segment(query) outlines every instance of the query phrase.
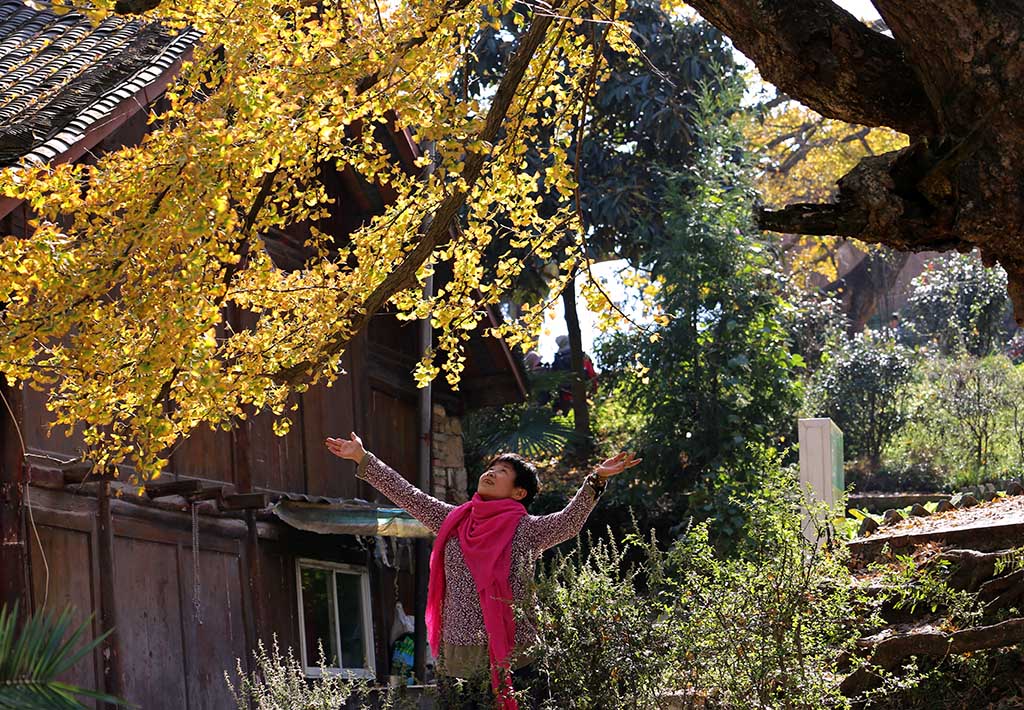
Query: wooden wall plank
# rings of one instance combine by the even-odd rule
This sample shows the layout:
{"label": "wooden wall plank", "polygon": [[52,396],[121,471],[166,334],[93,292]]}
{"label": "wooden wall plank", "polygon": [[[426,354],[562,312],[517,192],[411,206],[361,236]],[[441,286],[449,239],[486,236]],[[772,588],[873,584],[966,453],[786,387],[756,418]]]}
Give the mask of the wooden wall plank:
{"label": "wooden wall plank", "polygon": [[[84,622],[96,611],[92,581],[93,562],[90,533],[37,524],[38,541],[30,529],[31,542],[30,553],[32,596],[37,611],[45,606],[51,613],[59,614],[69,605],[73,608],[73,628]],[[90,654],[78,662],[61,680],[87,688],[101,688],[101,675],[95,654]],[[96,636],[99,629],[94,619],[88,639]]]}
{"label": "wooden wall plank", "polygon": [[263,592],[265,596],[265,607],[269,614],[265,624],[260,630],[260,638],[268,649],[272,648],[274,635],[283,655],[288,648],[293,648],[297,658],[299,653],[298,621],[297,612],[297,596],[295,586],[294,556],[285,552],[285,548],[276,544],[260,541],[260,562],[265,582]]}
{"label": "wooden wall plank", "polygon": [[241,582],[243,571],[240,556],[204,550],[202,537],[200,543],[198,596],[200,601],[200,612],[197,620],[193,592],[194,569],[191,545],[181,547],[179,578],[181,582],[182,624],[188,667],[188,710],[218,710],[234,707],[231,693],[224,679],[225,670],[237,683],[236,658],[241,660],[243,669],[248,669],[250,652],[246,641]]}
{"label": "wooden wall plank", "polygon": [[67,427],[60,425],[47,434],[47,425],[54,417],[46,408],[49,392],[39,391],[23,385],[22,392],[24,407],[24,416],[21,425],[26,447],[31,450],[55,453],[71,458],[77,457],[85,446],[83,438],[78,430],[73,431],[71,437],[65,436]]}
{"label": "wooden wall plank", "polygon": [[185,647],[182,639],[181,612],[177,578],[178,550],[176,545],[115,536],[115,575],[119,630],[123,654],[123,666],[126,679],[125,698],[147,710],[189,710],[184,660]]}
{"label": "wooden wall plank", "polygon": [[[246,421],[249,428],[249,448],[248,452],[253,486],[273,491],[305,492],[305,466],[303,446],[303,417],[301,405],[296,412],[288,411],[287,416],[293,421],[288,435],[280,437],[275,434],[272,427],[275,417],[269,412],[262,412]],[[289,399],[289,405],[302,402],[296,395]]]}
{"label": "wooden wall plank", "polygon": [[374,453],[409,480],[415,483],[417,467],[417,416],[416,403],[374,387],[372,390],[370,414],[372,421],[370,428],[371,435],[368,446]]}
{"label": "wooden wall plank", "polygon": [[322,386],[313,387],[303,394],[303,425],[307,482],[307,492],[311,495],[349,498],[358,496],[358,481],[354,478],[355,464],[338,458],[330,453],[324,444],[326,437],[346,437],[357,428],[354,417],[353,381],[349,375],[343,375],[329,388]]}
{"label": "wooden wall plank", "polygon": [[212,431],[206,424],[201,424],[192,433],[189,438],[180,443],[172,455],[169,467],[169,471],[180,476],[233,483],[232,470],[232,442],[231,433],[227,431]]}

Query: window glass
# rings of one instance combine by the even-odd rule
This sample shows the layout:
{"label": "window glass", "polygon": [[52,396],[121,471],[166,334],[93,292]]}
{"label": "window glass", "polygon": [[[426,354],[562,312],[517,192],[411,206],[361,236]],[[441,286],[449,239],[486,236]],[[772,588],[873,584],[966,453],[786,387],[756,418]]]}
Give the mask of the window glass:
{"label": "window glass", "polygon": [[334,573],[330,570],[301,566],[303,615],[305,642],[306,662],[308,667],[318,667],[320,657],[320,645],[322,645],[327,667],[340,667],[335,630],[337,623],[333,579]]}
{"label": "window glass", "polygon": [[363,631],[362,582],[360,575],[336,572],[339,616],[341,624],[341,636],[342,666],[348,668],[364,668],[368,666],[365,656],[365,643]]}

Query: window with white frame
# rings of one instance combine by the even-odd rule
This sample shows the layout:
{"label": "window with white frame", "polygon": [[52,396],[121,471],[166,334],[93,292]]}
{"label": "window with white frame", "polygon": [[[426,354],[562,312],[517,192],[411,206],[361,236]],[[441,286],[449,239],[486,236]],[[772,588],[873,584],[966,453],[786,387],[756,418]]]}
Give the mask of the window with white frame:
{"label": "window with white frame", "polygon": [[308,676],[320,676],[319,659],[322,645],[327,671],[362,677],[375,677],[375,669],[369,579],[367,569],[354,566],[299,558],[296,565],[301,655]]}

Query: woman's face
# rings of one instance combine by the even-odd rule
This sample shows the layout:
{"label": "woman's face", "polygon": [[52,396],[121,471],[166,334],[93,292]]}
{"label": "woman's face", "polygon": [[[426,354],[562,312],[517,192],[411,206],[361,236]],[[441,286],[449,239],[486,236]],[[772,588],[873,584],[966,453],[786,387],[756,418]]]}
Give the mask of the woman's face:
{"label": "woman's face", "polygon": [[512,465],[506,462],[496,462],[479,477],[477,492],[483,500],[496,500],[506,498],[511,498],[515,500],[522,500],[528,492],[523,488],[515,485],[515,471]]}

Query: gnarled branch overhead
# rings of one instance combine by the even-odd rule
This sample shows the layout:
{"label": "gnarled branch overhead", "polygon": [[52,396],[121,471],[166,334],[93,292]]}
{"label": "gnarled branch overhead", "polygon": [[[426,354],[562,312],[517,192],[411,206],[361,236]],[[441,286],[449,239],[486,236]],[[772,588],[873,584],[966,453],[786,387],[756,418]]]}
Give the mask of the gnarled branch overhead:
{"label": "gnarled branch overhead", "polygon": [[871,126],[886,125],[914,136],[934,131],[935,125],[926,93],[912,66],[905,61],[900,46],[891,38],[873,30],[828,0],[696,0],[689,3],[706,19],[727,34],[738,48],[756,63],[763,77],[785,92],[826,116]]}
{"label": "gnarled branch overhead", "polygon": [[862,124],[888,126],[911,136],[911,145],[900,151],[865,159],[841,180],[833,205],[794,205],[759,215],[762,228],[789,233],[843,235],[904,250],[980,250],[987,265],[999,263],[1006,269],[1018,322],[1024,321],[1024,185],[1024,94],[1020,86],[1024,71],[1021,37],[1024,32],[1024,6],[1017,2],[993,3],[980,0],[936,0],[926,3],[903,0],[872,0],[894,37],[877,33],[827,0],[693,0],[690,4],[728,36],[780,90],[829,117]]}

